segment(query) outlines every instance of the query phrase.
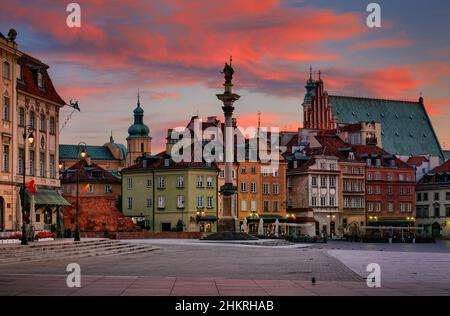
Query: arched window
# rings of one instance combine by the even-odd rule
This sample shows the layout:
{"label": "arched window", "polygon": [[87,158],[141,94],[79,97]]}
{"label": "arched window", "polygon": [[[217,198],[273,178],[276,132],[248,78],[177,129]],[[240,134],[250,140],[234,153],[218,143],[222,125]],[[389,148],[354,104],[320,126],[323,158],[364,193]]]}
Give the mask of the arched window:
{"label": "arched window", "polygon": [[4,79],[8,79],[9,81],[10,77],[10,64],[8,62],[4,62],[3,65],[3,77]]}
{"label": "arched window", "polygon": [[40,117],[40,131],[46,131],[46,119],[44,114],[41,114]]}

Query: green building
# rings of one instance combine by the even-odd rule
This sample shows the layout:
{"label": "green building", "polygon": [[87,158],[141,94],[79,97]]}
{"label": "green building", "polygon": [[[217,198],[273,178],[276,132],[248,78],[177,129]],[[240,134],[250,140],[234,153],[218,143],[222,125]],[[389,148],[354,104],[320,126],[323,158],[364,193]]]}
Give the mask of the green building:
{"label": "green building", "polygon": [[122,170],[122,195],[123,211],[125,215],[131,217],[135,223],[156,232],[177,230],[181,231],[181,223],[183,223],[182,231],[195,232],[217,232],[218,204],[218,168],[214,165],[193,162],[189,163],[184,162],[178,163],[171,160],[170,156],[164,152],[156,156],[144,156],[137,164]]}

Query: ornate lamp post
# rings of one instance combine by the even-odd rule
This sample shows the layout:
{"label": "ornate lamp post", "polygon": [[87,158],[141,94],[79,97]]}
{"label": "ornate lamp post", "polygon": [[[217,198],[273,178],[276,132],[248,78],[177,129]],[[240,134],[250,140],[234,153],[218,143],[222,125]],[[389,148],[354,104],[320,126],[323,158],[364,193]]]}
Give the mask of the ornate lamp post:
{"label": "ornate lamp post", "polygon": [[[76,176],[76,211],[75,228],[75,232],[74,241],[78,242],[79,241],[80,241],[79,218],[79,173],[81,168],[80,167],[77,169]],[[87,154],[86,148],[87,146],[85,142],[80,142],[77,146],[77,152],[83,160],[86,158]]]}
{"label": "ornate lamp post", "polygon": [[[24,154],[23,161],[23,179],[22,202],[22,230],[21,245],[27,245],[28,243],[27,235],[26,222],[25,202],[26,184],[26,173],[25,154]],[[27,140],[31,146],[34,142],[34,128],[30,125],[24,127],[23,139],[24,141],[24,153],[25,153],[25,144]]]}
{"label": "ornate lamp post", "polygon": [[220,188],[221,190],[223,201],[223,218],[219,220],[219,229],[225,231],[236,231],[236,214],[234,210],[234,200],[236,189],[233,183],[232,173],[234,158],[234,148],[232,118],[234,109],[234,102],[240,99],[240,96],[232,92],[233,83],[232,82],[234,71],[232,67],[232,59],[230,56],[230,64],[226,63],[222,73],[224,74],[225,80],[224,86],[225,88],[223,94],[218,94],[217,97],[223,104],[223,110],[225,118],[225,138],[224,142],[225,152],[225,184]]}

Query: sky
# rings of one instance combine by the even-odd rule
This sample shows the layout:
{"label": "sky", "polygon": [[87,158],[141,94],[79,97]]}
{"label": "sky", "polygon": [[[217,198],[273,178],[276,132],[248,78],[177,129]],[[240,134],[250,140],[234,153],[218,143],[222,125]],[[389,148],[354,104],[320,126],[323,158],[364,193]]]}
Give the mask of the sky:
{"label": "sky", "polygon": [[[366,7],[372,1],[356,0],[198,0],[194,1],[176,0],[79,0],[81,11],[81,28],[68,28],[66,7],[71,1],[47,0],[3,0],[0,15],[0,31],[5,35],[11,27],[17,29],[19,49],[41,60],[50,66],[50,75],[57,90],[64,100],[78,100],[82,111],[74,114],[61,133],[60,143],[76,143],[80,141],[100,145],[108,141],[111,131],[117,142],[125,143],[128,127],[132,124],[138,89],[145,112],[145,123],[150,127],[154,151],[162,149],[167,129],[186,125],[192,115],[223,117],[220,101],[214,96],[223,91],[223,64],[233,55],[234,89],[242,97],[235,105],[239,126],[257,125],[259,110],[262,126],[277,126],[284,130],[296,130],[303,122],[301,109],[309,67],[313,66],[315,78],[319,69],[327,91],[331,94],[410,100],[417,100],[422,92],[425,104],[441,143],[446,150],[450,148],[450,2],[441,0],[375,1],[381,5],[382,28],[368,28]],[[60,121],[64,122],[72,110],[66,107],[61,110]]]}

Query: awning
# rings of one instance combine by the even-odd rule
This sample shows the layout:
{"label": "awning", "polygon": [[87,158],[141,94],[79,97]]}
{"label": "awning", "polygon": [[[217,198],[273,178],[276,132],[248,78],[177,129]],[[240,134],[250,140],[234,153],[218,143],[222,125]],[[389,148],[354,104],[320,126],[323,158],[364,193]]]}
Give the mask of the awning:
{"label": "awning", "polygon": [[197,222],[215,222],[217,221],[217,217],[214,215],[208,215],[204,216],[198,216],[197,218]]}
{"label": "awning", "polygon": [[277,219],[280,222],[278,223],[282,223],[286,222],[286,218],[279,215],[260,215],[256,217],[251,216],[247,217],[247,221],[248,223],[259,222],[262,217],[264,223],[275,223]]}
{"label": "awning", "polygon": [[397,227],[403,227],[414,226],[414,223],[410,221],[406,220],[397,220],[391,219],[393,220],[386,220],[370,221],[368,222],[368,226],[378,226]]}
{"label": "awning", "polygon": [[[57,206],[67,206],[72,205],[64,199],[58,192],[54,190],[42,189],[38,189],[38,193],[34,194],[34,199],[35,205]],[[28,204],[31,198],[31,197],[30,193],[26,192],[26,201]]]}

